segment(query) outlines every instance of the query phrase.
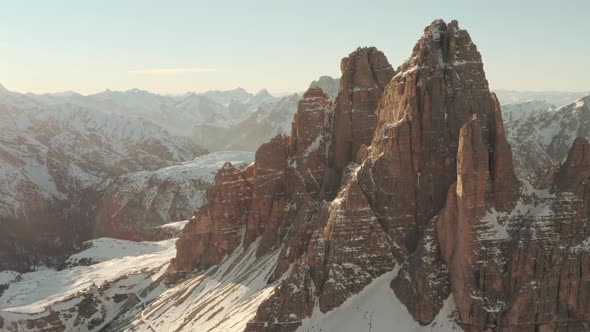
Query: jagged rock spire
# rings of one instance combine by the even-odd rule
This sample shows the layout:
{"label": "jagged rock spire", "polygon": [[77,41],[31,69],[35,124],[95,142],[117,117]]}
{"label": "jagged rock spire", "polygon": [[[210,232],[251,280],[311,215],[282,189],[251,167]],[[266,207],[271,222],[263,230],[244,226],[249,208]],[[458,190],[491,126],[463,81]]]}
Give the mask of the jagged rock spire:
{"label": "jagged rock spire", "polygon": [[354,160],[361,145],[370,145],[377,123],[376,113],[381,94],[395,73],[384,54],[373,47],[368,48],[359,48],[341,61],[341,75],[339,93],[336,99],[336,107],[334,123],[334,138],[332,158],[332,165],[339,174],[349,163]]}

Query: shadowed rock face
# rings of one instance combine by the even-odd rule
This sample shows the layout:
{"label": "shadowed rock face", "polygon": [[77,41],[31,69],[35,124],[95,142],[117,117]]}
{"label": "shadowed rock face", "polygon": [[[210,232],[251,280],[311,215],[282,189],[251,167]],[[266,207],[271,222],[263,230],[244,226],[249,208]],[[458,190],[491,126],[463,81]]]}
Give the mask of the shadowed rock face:
{"label": "shadowed rock face", "polygon": [[[589,315],[588,289],[590,281],[586,191],[588,144],[580,140],[555,178],[553,193],[536,191],[522,185],[515,176],[511,150],[505,137],[500,107],[496,96],[489,91],[480,55],[467,32],[455,22],[436,21],[426,28],[410,59],[395,72],[376,48],[359,49],[342,61],[341,89],[333,107],[321,89],[310,89],[299,104],[291,135],[277,137],[259,149],[248,182],[252,188],[251,205],[241,211],[248,219],[231,220],[223,227],[243,228],[245,247],[260,237],[258,256],[279,250],[279,261],[270,282],[280,282],[274,293],[259,306],[256,316],[248,325],[246,331],[293,331],[312,313],[315,302],[323,313],[332,310],[380,276],[400,265],[398,275],[391,282],[392,290],[419,323],[428,324],[438,315],[445,299],[452,295],[457,305],[459,323],[468,331],[583,331]],[[177,245],[179,257],[205,264],[175,264],[178,270],[209,267],[239,245],[238,237],[210,260],[192,239],[191,228],[187,227]],[[215,238],[218,220],[204,220],[197,236]],[[197,218],[218,203],[210,202],[196,214]],[[230,202],[223,207],[232,211],[234,204]]]}
{"label": "shadowed rock face", "polygon": [[340,81],[339,93],[336,99],[336,110],[334,120],[334,135],[332,163],[336,171],[340,172],[347,166],[350,161],[355,159],[361,145],[370,145],[377,123],[377,107],[383,90],[394,74],[394,70],[382,52],[373,48],[360,48],[341,60],[342,75]]}
{"label": "shadowed rock face", "polygon": [[232,252],[240,244],[242,235],[242,227],[247,220],[245,211],[249,211],[252,198],[252,189],[247,176],[249,170],[241,171],[235,168],[228,161],[215,176],[215,185],[207,192],[207,204],[198,211],[185,227],[177,242],[178,253],[174,261],[174,266],[180,270],[191,270],[196,268],[200,269],[208,267],[219,262],[228,252]]}
{"label": "shadowed rock face", "polygon": [[577,138],[574,142],[565,161],[556,174],[553,180],[553,191],[565,191],[574,193],[576,196],[584,198],[584,201],[586,212],[590,212],[590,194],[590,183],[587,178],[590,177],[590,145],[584,138]]}

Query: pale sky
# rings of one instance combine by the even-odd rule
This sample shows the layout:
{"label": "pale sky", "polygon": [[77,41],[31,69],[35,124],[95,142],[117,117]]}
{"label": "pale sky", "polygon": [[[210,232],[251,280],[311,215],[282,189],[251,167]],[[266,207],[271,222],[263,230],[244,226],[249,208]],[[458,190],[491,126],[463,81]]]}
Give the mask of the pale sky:
{"label": "pale sky", "polygon": [[410,56],[413,46],[427,25],[436,18],[458,19],[461,27],[468,30],[483,56],[487,77],[493,89],[576,91],[590,91],[590,0],[434,1],[373,1],[369,0],[305,1],[226,1],[220,0],[198,1],[103,0],[99,1],[0,0],[0,83],[10,90],[39,93],[72,90],[88,94],[109,88],[113,90],[143,89],[159,93],[177,93],[241,87],[254,92],[264,88],[276,93],[304,90],[312,80],[322,75],[340,76],[339,61],[358,46],[375,46],[384,52],[395,68]]}

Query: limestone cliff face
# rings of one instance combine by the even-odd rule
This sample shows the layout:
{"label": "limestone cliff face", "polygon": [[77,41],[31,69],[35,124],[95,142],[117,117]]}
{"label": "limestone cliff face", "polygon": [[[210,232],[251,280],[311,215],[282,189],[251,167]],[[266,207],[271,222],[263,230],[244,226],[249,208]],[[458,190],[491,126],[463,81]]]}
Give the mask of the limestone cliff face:
{"label": "limestone cliff face", "polygon": [[571,192],[584,199],[584,201],[586,212],[590,212],[590,183],[587,178],[590,177],[590,146],[586,140],[582,138],[577,138],[574,142],[565,161],[555,175],[552,186],[554,191],[564,191]]}
{"label": "limestone cliff face", "polygon": [[[403,64],[384,92],[379,108],[379,124],[372,143],[371,160],[373,166],[361,183],[367,189],[376,193],[372,204],[382,225],[406,253],[414,251],[421,230],[443,206],[449,186],[456,181],[457,156],[460,129],[476,115],[482,130],[482,143],[490,149],[489,158],[494,164],[494,181],[503,181],[502,186],[498,185],[495,195],[502,201],[514,202],[517,183],[513,170],[510,149],[505,141],[498,101],[489,91],[480,55],[467,32],[459,28],[456,21],[446,24],[439,20],[427,27],[423,36],[416,45],[409,61]],[[370,188],[374,182],[377,188]]]}
{"label": "limestone cliff face", "polygon": [[[181,271],[188,271],[198,268],[205,268],[220,262],[223,257],[233,251],[242,243],[247,247],[257,238],[261,238],[258,250],[260,256],[279,247],[287,230],[291,228],[291,221],[295,219],[303,221],[312,215],[312,210],[307,217],[298,212],[302,206],[309,206],[309,209],[316,210],[318,205],[312,197],[319,198],[323,196],[325,182],[337,180],[326,179],[328,151],[333,115],[333,104],[329,97],[318,88],[310,88],[299,102],[298,111],[294,118],[292,136],[279,135],[258,149],[255,156],[255,162],[242,172],[228,165],[217,175],[216,184],[208,191],[206,205],[198,211],[187,226],[177,244],[178,253],[174,268]],[[227,245],[220,247],[214,246],[216,232],[222,234]],[[208,254],[210,250],[218,251],[219,255]],[[232,236],[227,238],[230,228]]]}
{"label": "limestone cliff face", "polygon": [[342,75],[340,81],[340,90],[335,102],[337,110],[334,119],[333,166],[339,173],[347,166],[350,161],[354,160],[361,146],[370,144],[378,121],[376,112],[382,92],[393,76],[394,70],[387,60],[384,54],[375,48],[359,48],[341,61]]}
{"label": "limestone cliff face", "polygon": [[207,203],[201,207],[185,227],[177,243],[177,255],[173,263],[177,269],[184,270],[202,269],[218,263],[228,252],[235,250],[242,240],[242,227],[247,221],[245,212],[250,209],[252,198],[252,189],[247,177],[248,169],[243,172],[233,167],[230,163],[226,163],[215,176],[215,185],[207,192]]}
{"label": "limestone cliff face", "polygon": [[[459,139],[456,184],[450,186],[444,208],[435,219],[436,235],[425,233],[423,239],[436,240],[437,249],[426,254],[422,245],[412,254],[392,284],[394,291],[418,321],[429,324],[442,305],[441,300],[451,294],[456,302],[461,324],[466,331],[583,331],[587,329],[588,314],[586,302],[588,295],[588,238],[586,181],[590,167],[585,157],[589,144],[581,139],[576,140],[566,161],[557,172],[553,180],[552,194],[530,190],[523,190],[517,200],[511,201],[501,194],[506,192],[506,177],[495,181],[491,174],[507,174],[506,159],[502,157],[505,141],[501,136],[502,131],[497,129],[491,148],[483,143],[483,132],[477,117],[461,128]],[[422,273],[424,262],[434,273]],[[443,287],[450,282],[450,290]],[[434,283],[436,287],[423,287]]]}
{"label": "limestone cliff face", "polygon": [[[467,331],[582,331],[588,322],[589,256],[586,189],[590,167],[588,142],[577,141],[567,161],[557,173],[550,191],[536,191],[515,178],[511,149],[505,137],[500,106],[495,95],[489,91],[480,55],[467,32],[454,21],[447,24],[439,19],[427,27],[408,61],[394,71],[382,53],[373,48],[358,49],[342,61],[341,87],[334,104],[319,88],[308,89],[299,105],[290,136],[279,136],[259,149],[247,175],[236,176],[251,192],[244,189],[243,200],[234,195],[222,205],[210,194],[207,205],[199,211],[177,244],[176,269],[183,271],[209,267],[240,245],[237,229],[244,230],[243,246],[257,245],[258,257],[279,251],[278,262],[270,281],[279,285],[261,305],[246,331],[294,331],[318,304],[322,312],[330,311],[385,273],[399,267],[398,275],[391,281],[391,289],[419,323],[430,324],[443,307],[443,301],[452,296],[457,306],[458,322]],[[229,219],[216,209],[225,209],[231,217],[238,208],[236,202],[245,202],[239,218]],[[205,251],[216,243],[230,243],[211,256]]]}

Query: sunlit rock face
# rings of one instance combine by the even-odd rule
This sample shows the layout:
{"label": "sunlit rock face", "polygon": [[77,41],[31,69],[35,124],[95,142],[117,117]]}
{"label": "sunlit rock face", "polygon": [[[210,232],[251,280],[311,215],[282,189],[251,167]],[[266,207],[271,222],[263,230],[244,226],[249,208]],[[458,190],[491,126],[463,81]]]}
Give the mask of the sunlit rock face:
{"label": "sunlit rock face", "polygon": [[[374,48],[360,48],[343,60],[339,94],[334,103],[318,88],[308,90],[299,104],[290,136],[279,136],[262,146],[248,172],[235,177],[252,191],[230,197],[223,206],[208,195],[207,205],[194,216],[194,225],[184,231],[179,242],[175,267],[181,271],[211,267],[234,249],[256,245],[259,258],[278,251],[278,262],[267,282],[279,285],[258,307],[255,317],[247,324],[246,331],[293,331],[318,310],[325,313],[338,307],[386,272],[397,271],[389,286],[418,323],[431,324],[449,297],[456,303],[457,323],[466,331],[585,331],[589,313],[586,299],[590,280],[586,190],[588,142],[576,141],[566,162],[548,182],[550,189],[538,190],[516,179],[511,149],[506,139],[498,99],[489,90],[480,54],[468,33],[455,22],[435,21],[426,28],[408,60],[394,71],[383,54]],[[243,231],[243,237],[233,236],[229,246],[219,246],[221,251],[207,258],[203,238],[215,239],[219,230]],[[236,202],[244,202],[241,216],[231,219],[202,217],[219,215],[219,208],[233,211]]]}

